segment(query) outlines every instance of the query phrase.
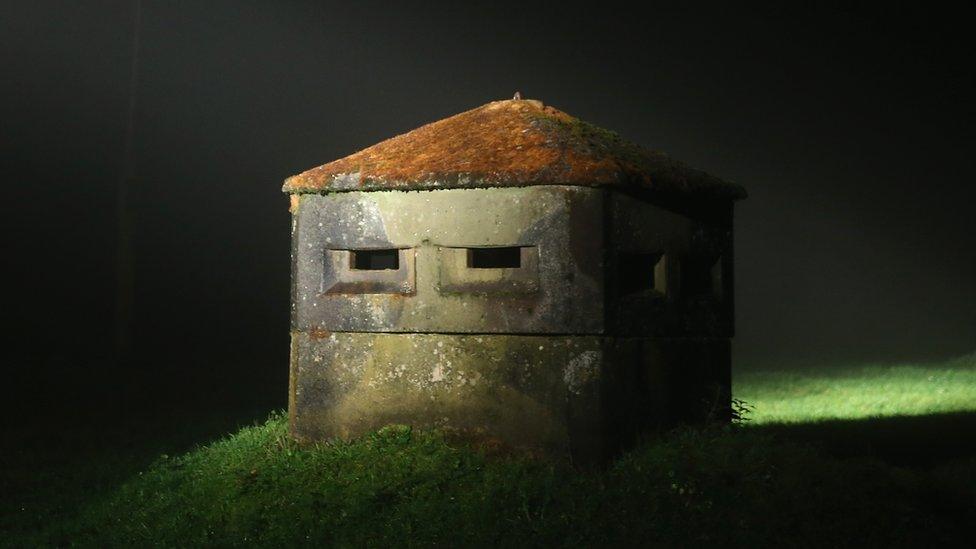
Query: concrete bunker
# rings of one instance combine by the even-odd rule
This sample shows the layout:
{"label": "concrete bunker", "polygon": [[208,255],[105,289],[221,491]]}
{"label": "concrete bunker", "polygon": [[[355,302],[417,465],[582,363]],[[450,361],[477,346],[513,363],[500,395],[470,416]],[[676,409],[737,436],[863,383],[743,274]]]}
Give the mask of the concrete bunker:
{"label": "concrete bunker", "polygon": [[302,441],[354,436],[393,422],[440,428],[468,438],[485,439],[585,461],[599,460],[626,446],[640,431],[729,413],[730,339],[733,335],[732,218],[734,202],[746,196],[741,187],[723,181],[532,100],[497,101],[417,129],[288,179],[283,189],[292,196],[292,319],[289,409],[291,432]]}

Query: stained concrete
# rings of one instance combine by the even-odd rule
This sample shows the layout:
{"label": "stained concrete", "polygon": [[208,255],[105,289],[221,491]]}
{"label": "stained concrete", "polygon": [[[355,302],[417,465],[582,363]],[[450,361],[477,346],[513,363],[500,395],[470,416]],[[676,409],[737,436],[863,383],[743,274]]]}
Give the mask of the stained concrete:
{"label": "stained concrete", "polygon": [[[295,288],[294,327],[301,330],[388,332],[513,333],[601,333],[604,328],[603,298],[604,276],[603,224],[604,192],[597,189],[552,186],[541,187],[338,193],[327,195],[302,195],[295,210],[293,227]],[[526,246],[520,269],[469,269],[463,264],[467,247]],[[401,268],[397,272],[351,270],[347,249],[401,249]]]}
{"label": "stained concrete", "polygon": [[[448,433],[481,442],[496,441],[506,446],[592,464],[612,455],[644,431],[679,421],[701,421],[722,415],[728,378],[723,365],[728,358],[728,343],[725,339],[675,340],[589,336],[400,334],[332,332],[293,332],[290,407],[292,432],[298,439],[307,441],[355,437],[393,422],[444,429]],[[676,369],[675,358],[684,361]]]}

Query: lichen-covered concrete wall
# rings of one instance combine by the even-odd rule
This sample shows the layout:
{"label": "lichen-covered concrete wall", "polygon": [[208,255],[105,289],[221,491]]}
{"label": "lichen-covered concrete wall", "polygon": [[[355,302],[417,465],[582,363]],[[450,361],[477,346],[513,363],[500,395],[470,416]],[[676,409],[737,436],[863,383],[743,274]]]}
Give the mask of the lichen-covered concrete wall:
{"label": "lichen-covered concrete wall", "polygon": [[[590,188],[550,186],[541,187],[337,193],[328,195],[301,195],[294,209],[294,280],[293,327],[298,330],[385,332],[515,333],[601,333],[604,329],[603,293],[604,287],[604,191]],[[459,262],[468,247],[527,247],[520,269],[467,269]],[[400,268],[395,271],[357,271],[350,268],[348,250],[400,248]]]}
{"label": "lichen-covered concrete wall", "polygon": [[[356,436],[389,423],[435,426],[460,435],[592,462],[608,456],[646,429],[728,415],[730,374],[729,338],[732,334],[732,263],[731,204],[688,209],[668,206],[605,188],[553,186],[331,193],[293,196],[293,266],[290,412],[292,431],[301,441]],[[471,249],[515,247],[517,268],[480,268],[471,263]],[[362,250],[383,250],[393,268],[363,269],[356,263]]]}
{"label": "lichen-covered concrete wall", "polygon": [[[608,316],[607,332],[619,335],[677,337],[731,337],[734,331],[733,300],[734,294],[731,204],[708,211],[706,215],[685,215],[673,212],[647,201],[619,193],[608,193],[610,227],[607,236],[607,247],[610,252],[606,301]],[[662,287],[632,292],[623,291],[619,279],[624,269],[619,260],[622,254],[651,253],[660,255],[659,269],[663,271]],[[644,275],[651,279],[655,273],[648,272]]]}
{"label": "lichen-covered concrete wall", "polygon": [[[320,329],[336,331],[487,333],[558,333],[730,337],[732,333],[732,236],[730,222],[724,218],[695,218],[669,211],[645,200],[606,190],[579,187],[543,186],[537,187],[413,191],[359,192],[299,196],[294,214],[294,328],[302,330]],[[616,280],[622,269],[616,262],[621,253],[656,252],[663,255],[662,267],[667,273],[667,290],[624,294]],[[465,263],[467,248],[523,246],[522,265],[517,269],[470,269]],[[362,271],[350,268],[350,250],[398,249],[399,270]],[[710,279],[706,292],[688,287],[687,280],[699,270]]]}
{"label": "lichen-covered concrete wall", "polygon": [[301,441],[355,436],[391,423],[434,426],[467,438],[499,441],[507,445],[593,463],[609,456],[645,429],[681,420],[702,421],[708,414],[722,414],[723,388],[727,386],[728,341],[723,339],[612,338],[600,336],[415,334],[321,332],[292,334],[292,361],[290,407],[293,432]]}

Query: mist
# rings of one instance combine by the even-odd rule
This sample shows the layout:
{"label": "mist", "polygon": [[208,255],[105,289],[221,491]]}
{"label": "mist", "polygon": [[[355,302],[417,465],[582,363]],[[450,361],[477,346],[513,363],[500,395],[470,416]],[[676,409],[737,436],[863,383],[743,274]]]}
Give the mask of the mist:
{"label": "mist", "polygon": [[[884,12],[827,8],[710,11],[654,6],[651,17],[625,16],[621,7],[547,9],[520,2],[409,8],[400,4],[218,1],[202,3],[146,2],[142,7],[133,142],[134,354],[155,361],[234,364],[225,370],[274,370],[286,377],[289,306],[289,213],[280,187],[284,178],[438,119],[520,92],[745,187],[750,195],[736,209],[736,366],[851,361],[936,360],[976,350],[976,230],[973,144],[973,76],[966,54],[975,45],[959,14],[892,8]],[[122,168],[133,34],[133,2],[36,2],[5,5],[0,24],[2,151],[6,196],[10,356],[49,361],[110,358],[116,277],[116,185]]]}

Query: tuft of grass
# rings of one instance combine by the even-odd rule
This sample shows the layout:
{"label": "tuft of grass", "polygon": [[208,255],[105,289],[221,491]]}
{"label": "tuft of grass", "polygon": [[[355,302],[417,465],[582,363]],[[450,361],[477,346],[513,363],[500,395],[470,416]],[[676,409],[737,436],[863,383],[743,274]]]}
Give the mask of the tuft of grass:
{"label": "tuft of grass", "polygon": [[919,365],[869,365],[842,369],[823,369],[739,372],[734,378],[733,390],[735,397],[748,403],[753,409],[748,416],[752,424],[781,423],[800,423],[839,419],[857,419],[899,416],[912,416],[976,411],[976,353],[939,364]]}
{"label": "tuft of grass", "polygon": [[[301,446],[289,439],[284,415],[275,413],[265,422],[178,457],[164,456],[109,496],[89,503],[75,520],[48,529],[42,543],[90,546],[387,546],[392,545],[509,546],[626,545],[849,545],[853,539],[866,545],[952,543],[961,539],[962,525],[971,518],[976,485],[953,482],[959,471],[915,472],[893,468],[875,460],[842,461],[821,454],[807,446],[778,440],[752,429],[721,428],[677,431],[659,439],[647,441],[606,469],[581,471],[557,464],[516,457],[490,458],[470,448],[448,445],[440,434],[393,425],[355,441]],[[961,468],[971,480],[976,463]]]}

